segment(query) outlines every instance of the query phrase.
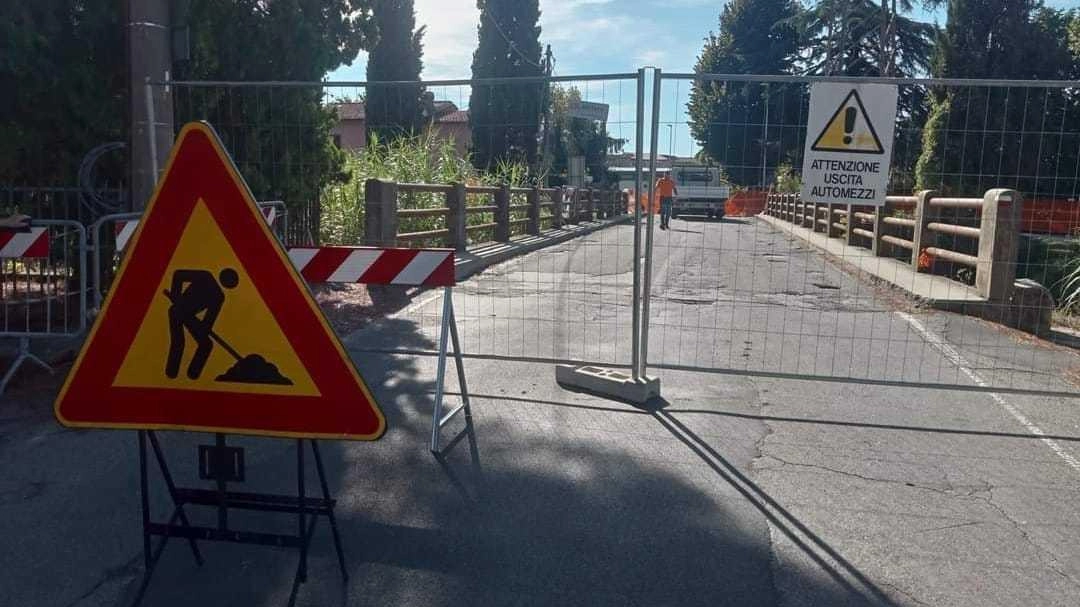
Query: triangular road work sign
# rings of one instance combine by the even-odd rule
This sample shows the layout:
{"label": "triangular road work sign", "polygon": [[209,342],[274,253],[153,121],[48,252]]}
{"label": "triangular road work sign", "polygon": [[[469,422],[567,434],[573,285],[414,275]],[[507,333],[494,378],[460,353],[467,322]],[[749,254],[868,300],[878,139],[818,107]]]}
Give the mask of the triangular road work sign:
{"label": "triangular road work sign", "polygon": [[884,154],[884,148],[857,91],[852,89],[839,106],[815,140],[811,148],[815,151],[874,154]]}
{"label": "triangular road work sign", "polygon": [[210,125],[192,122],[181,130],[164,174],[128,248],[127,254],[103,307],[57,399],[54,412],[63,425],[82,427],[173,429],[276,436],[374,440],[385,430],[384,416],[304,284],[266,224],[250,192]]}

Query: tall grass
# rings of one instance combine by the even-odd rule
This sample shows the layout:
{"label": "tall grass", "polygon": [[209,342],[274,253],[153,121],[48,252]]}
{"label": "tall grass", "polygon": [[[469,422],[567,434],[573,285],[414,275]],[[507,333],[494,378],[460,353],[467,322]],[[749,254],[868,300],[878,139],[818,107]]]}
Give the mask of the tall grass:
{"label": "tall grass", "polygon": [[[321,199],[320,239],[325,244],[360,244],[364,235],[364,182],[374,178],[404,183],[426,183],[445,184],[460,182],[470,185],[494,185],[505,183],[513,187],[521,187],[540,182],[524,164],[502,162],[487,172],[477,171],[467,159],[458,154],[453,142],[428,133],[420,136],[382,141],[373,135],[364,150],[347,152],[346,169],[349,176],[345,182],[324,188]],[[444,195],[435,193],[399,193],[399,209],[435,208],[445,205]],[[443,218],[416,218],[400,221],[399,232],[425,231],[445,227]],[[469,214],[469,225],[492,222],[492,214]],[[488,196],[468,195],[467,206],[492,204]],[[516,205],[524,200],[513,200]]]}

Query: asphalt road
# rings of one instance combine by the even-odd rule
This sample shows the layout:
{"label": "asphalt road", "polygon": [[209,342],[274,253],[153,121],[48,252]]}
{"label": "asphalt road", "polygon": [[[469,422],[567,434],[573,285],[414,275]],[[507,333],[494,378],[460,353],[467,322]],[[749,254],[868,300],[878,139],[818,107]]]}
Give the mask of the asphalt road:
{"label": "asphalt road", "polygon": [[[441,462],[426,451],[435,366],[433,357],[381,354],[385,348],[435,349],[440,305],[435,293],[420,294],[413,305],[344,339],[387,412],[389,432],[379,443],[323,443],[330,484],[336,494],[350,577],[342,583],[325,523],[316,529],[308,582],[299,591],[298,605],[1072,605],[1080,603],[1080,412],[1075,398],[1006,392],[993,393],[871,383],[878,380],[1074,390],[1066,379],[1080,363],[1072,352],[954,315],[923,310],[846,274],[841,268],[751,219],[709,223],[675,220],[671,231],[657,232],[649,360],[663,384],[663,401],[648,411],[559,388],[549,359],[629,363],[632,228],[615,227],[490,268],[457,288],[454,302],[464,343],[470,391],[474,394],[475,451],[466,440]],[[46,398],[21,388],[0,406],[0,605],[124,605],[136,585],[141,565],[134,433],[63,430],[51,420]],[[185,545],[171,542],[148,593],[146,605],[283,605],[288,598],[296,556],[282,549],[205,544],[206,565],[196,568]],[[247,490],[291,490],[295,458],[290,441],[237,438],[248,450]],[[209,436],[163,433],[178,481],[193,484],[194,446]],[[293,530],[291,518],[255,515],[233,519],[263,529]],[[162,514],[168,502],[159,482],[155,509]],[[807,374],[855,379],[845,381],[796,379]]]}

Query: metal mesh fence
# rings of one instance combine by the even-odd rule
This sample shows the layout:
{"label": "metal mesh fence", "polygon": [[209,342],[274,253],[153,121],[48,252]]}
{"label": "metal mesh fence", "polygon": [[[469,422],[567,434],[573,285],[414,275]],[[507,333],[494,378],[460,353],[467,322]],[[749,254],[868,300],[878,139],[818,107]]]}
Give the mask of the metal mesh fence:
{"label": "metal mesh fence", "polygon": [[[625,224],[626,204],[621,191],[632,180],[636,159],[628,153],[639,127],[639,74],[595,76],[388,83],[170,83],[176,128],[191,120],[207,120],[218,132],[257,199],[282,199],[290,210],[287,244],[362,245],[459,248],[459,266],[477,267],[501,261],[455,289],[456,314],[465,351],[470,354],[559,360],[572,359],[628,364],[632,354],[633,229]],[[360,293],[335,285],[319,296],[338,302],[347,328],[360,327],[372,314],[383,320],[372,324],[403,323],[385,344],[366,339],[360,347],[434,350],[440,307],[427,293],[375,286]],[[453,231],[458,187],[463,198],[464,236],[457,239]]]}
{"label": "metal mesh fence", "polygon": [[[1050,338],[1051,311],[1069,294],[1063,279],[1074,265],[1080,186],[1080,83],[886,80],[899,91],[896,122],[878,127],[894,132],[887,203],[882,207],[800,197],[805,143],[822,128],[808,123],[813,78],[666,74],[658,81],[653,150],[671,154],[657,157],[656,174],[669,173],[683,193],[703,192],[702,179],[725,204],[694,208],[676,195],[670,229],[654,230],[647,361],[652,365],[792,376],[1075,393],[1073,354],[1006,327],[1022,327]],[[1071,322],[1071,315],[1058,311],[1054,322]],[[854,86],[874,80],[832,79]],[[701,150],[704,162],[686,160]],[[1031,279],[1047,288],[1038,288],[1019,279]]]}

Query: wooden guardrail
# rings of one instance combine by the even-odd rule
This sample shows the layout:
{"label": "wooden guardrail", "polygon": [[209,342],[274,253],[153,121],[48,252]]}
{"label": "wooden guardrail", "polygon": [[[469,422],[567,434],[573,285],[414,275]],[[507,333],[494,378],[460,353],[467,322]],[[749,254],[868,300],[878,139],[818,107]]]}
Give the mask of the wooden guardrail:
{"label": "wooden guardrail", "polygon": [[797,194],[770,193],[766,202],[766,214],[831,237],[844,239],[848,245],[870,249],[874,255],[900,259],[912,264],[918,271],[931,271],[935,259],[970,268],[974,271],[974,285],[979,295],[990,301],[1001,301],[1009,297],[1015,279],[1020,215],[1022,201],[1019,192],[1006,189],[992,189],[981,198],[942,197],[931,191],[924,191],[912,196],[888,196],[883,207],[803,202]]}
{"label": "wooden guardrail", "polygon": [[[522,188],[505,185],[491,186],[470,186],[460,183],[447,184],[401,183],[384,180],[373,179],[365,181],[365,244],[375,246],[441,245],[464,251],[467,244],[493,240],[499,242],[508,242],[515,231],[538,236],[544,228],[555,228],[625,213],[625,204],[619,191],[588,188]],[[442,198],[442,205],[400,209],[402,198],[408,199],[412,194],[435,194],[435,200]],[[429,229],[412,229],[418,223],[430,223]],[[399,231],[403,223],[413,231]]]}

